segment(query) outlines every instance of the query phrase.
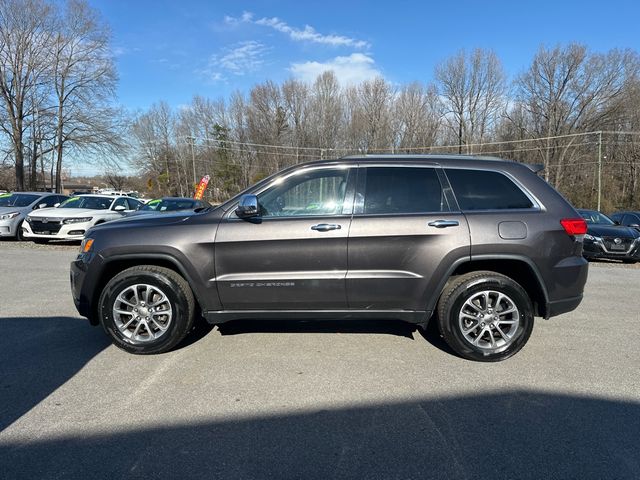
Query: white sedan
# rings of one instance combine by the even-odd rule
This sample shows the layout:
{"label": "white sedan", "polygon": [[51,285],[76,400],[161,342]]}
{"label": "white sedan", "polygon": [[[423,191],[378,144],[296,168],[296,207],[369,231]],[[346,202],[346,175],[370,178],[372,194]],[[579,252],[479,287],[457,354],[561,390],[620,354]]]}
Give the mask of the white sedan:
{"label": "white sedan", "polygon": [[143,204],[132,197],[105,195],[80,195],[70,198],[55,208],[41,211],[35,211],[29,214],[22,226],[23,237],[41,243],[54,239],[65,240],[82,240],[87,230],[94,225],[121,218],[126,214],[138,209]]}

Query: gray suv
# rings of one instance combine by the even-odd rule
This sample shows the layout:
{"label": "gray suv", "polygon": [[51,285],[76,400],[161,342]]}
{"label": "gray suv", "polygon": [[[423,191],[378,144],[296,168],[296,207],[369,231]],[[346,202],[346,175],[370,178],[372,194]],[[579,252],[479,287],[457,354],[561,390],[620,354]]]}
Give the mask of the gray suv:
{"label": "gray suv", "polygon": [[96,325],[101,324],[117,346],[134,354],[164,353],[178,345],[192,328],[194,317],[201,316],[215,324],[237,319],[396,319],[424,326],[434,320],[451,348],[465,359],[496,362],[519,352],[531,334],[534,316],[548,318],[575,309],[581,301],[589,267],[582,254],[586,223],[559,193],[538,176],[534,167],[493,158],[462,156],[396,156],[372,155],[295,165],[266,179],[218,207],[200,212],[126,219],[94,227],[88,233],[71,268],[72,293],[79,312]]}

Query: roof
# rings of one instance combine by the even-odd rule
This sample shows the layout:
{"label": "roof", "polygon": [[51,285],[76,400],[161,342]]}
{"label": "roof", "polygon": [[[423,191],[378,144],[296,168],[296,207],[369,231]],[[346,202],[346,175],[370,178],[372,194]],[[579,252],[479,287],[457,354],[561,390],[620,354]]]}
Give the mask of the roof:
{"label": "roof", "polygon": [[543,165],[535,165],[503,159],[491,156],[455,154],[363,154],[361,155],[352,155],[334,159],[319,160],[302,163],[296,166],[330,165],[342,163],[346,161],[351,162],[362,162],[362,163],[383,161],[388,162],[403,162],[428,163],[445,167],[466,167],[479,166],[483,165],[487,167],[492,166],[497,167],[524,166],[536,173],[544,169]]}
{"label": "roof", "polygon": [[81,194],[75,195],[75,197],[82,197],[86,196],[97,197],[114,199],[119,198],[131,198],[125,196],[119,195],[99,194],[88,193],[85,193]]}
{"label": "roof", "polygon": [[16,191],[12,192],[8,192],[6,193],[15,194],[22,194],[37,195],[41,196],[50,195],[64,195],[62,194],[58,194],[49,192],[45,192],[39,191],[41,192],[35,191]]}

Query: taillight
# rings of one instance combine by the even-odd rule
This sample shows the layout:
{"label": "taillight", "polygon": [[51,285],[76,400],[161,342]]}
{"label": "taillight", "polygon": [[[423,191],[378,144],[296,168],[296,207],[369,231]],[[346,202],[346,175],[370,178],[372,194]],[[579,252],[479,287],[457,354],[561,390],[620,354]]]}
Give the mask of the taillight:
{"label": "taillight", "polygon": [[567,234],[572,235],[583,235],[587,233],[587,225],[586,221],[582,218],[570,218],[566,219],[562,219],[560,222]]}

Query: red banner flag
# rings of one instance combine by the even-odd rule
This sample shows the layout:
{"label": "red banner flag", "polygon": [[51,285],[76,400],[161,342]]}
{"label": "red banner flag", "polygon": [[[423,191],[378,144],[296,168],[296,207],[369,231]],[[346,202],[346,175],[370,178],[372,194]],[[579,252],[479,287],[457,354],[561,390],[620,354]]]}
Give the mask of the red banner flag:
{"label": "red banner flag", "polygon": [[210,179],[210,175],[207,175],[202,178],[197,187],[194,195],[194,199],[198,200],[202,199],[205,191],[208,185]]}

